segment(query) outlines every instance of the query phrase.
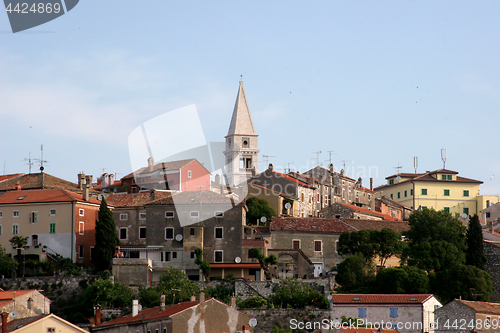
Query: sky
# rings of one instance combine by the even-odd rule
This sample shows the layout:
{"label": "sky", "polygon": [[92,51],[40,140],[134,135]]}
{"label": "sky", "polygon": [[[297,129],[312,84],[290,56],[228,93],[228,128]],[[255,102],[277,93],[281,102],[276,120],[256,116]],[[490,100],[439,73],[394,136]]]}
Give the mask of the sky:
{"label": "sky", "polygon": [[[366,187],[373,176],[375,186],[385,184],[385,177],[401,172],[414,172],[414,156],[418,157],[418,173],[442,168],[441,148],[447,151],[446,168],[459,172],[460,176],[484,181],[480,194],[500,195],[500,155],[496,145],[500,120],[500,1],[280,1],[248,1],[82,0],[71,11],[52,21],[22,32],[12,33],[6,12],[0,15],[0,174],[28,173],[27,157],[40,158],[42,143],[45,172],[76,183],[79,171],[94,175],[94,180],[104,172],[113,173],[119,178],[133,171],[129,147],[129,135],[141,125],[168,112],[194,105],[207,142],[222,142],[227,135],[241,74],[256,131],[259,136],[259,171],[266,169],[265,154],[276,169],[308,170],[319,163],[326,167],[331,161],[338,172],[345,164],[346,175],[356,179],[361,176]],[[164,133],[175,133],[180,129],[165,124]]]}

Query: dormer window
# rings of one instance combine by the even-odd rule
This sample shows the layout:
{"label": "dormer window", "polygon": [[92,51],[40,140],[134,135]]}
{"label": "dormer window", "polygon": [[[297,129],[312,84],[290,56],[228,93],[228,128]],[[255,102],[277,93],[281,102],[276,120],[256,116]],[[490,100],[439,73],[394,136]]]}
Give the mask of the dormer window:
{"label": "dormer window", "polygon": [[453,179],[451,174],[442,174],[441,176],[441,180],[451,180]]}

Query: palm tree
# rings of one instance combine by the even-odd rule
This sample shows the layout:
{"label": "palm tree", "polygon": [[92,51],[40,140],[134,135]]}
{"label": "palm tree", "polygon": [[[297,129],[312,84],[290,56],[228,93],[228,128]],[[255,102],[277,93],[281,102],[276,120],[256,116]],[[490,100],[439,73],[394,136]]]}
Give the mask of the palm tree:
{"label": "palm tree", "polygon": [[19,264],[18,266],[19,268],[19,274],[21,277],[24,273],[23,267],[21,264],[21,253],[22,249],[24,249],[28,248],[27,243],[28,245],[28,237],[20,236],[13,236],[9,241],[13,247],[17,249],[17,260]]}

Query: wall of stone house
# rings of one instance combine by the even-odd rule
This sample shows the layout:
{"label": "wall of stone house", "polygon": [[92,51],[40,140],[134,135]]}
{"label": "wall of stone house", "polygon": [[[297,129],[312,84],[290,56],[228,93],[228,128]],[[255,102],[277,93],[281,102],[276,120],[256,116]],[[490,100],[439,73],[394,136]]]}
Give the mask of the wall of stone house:
{"label": "wall of stone house", "polygon": [[490,301],[493,302],[500,302],[500,248],[487,242],[483,242],[484,252],[485,256],[487,257],[487,261],[485,265],[485,271],[490,274],[492,283],[495,288],[495,292],[492,295]]}
{"label": "wall of stone house", "polygon": [[[475,320],[475,313],[473,309],[458,302],[453,301],[440,308],[435,311],[435,321],[437,325],[435,332],[438,333],[458,333],[462,331],[472,331],[469,329],[461,330],[459,326],[463,323],[468,323],[472,320]],[[456,328],[450,327],[446,327],[447,321],[452,327],[454,320],[458,320]]]}
{"label": "wall of stone house", "polygon": [[[259,296],[266,298],[270,296],[273,292],[273,288],[281,282],[275,281],[255,281],[235,280],[235,296],[240,299],[244,300],[250,297]],[[317,291],[326,296],[330,293],[330,280],[326,278],[327,279],[304,279],[300,281],[309,285],[313,289]]]}
{"label": "wall of stone house", "polygon": [[[330,310],[312,309],[243,309],[241,310],[257,319],[257,325],[253,328],[255,332],[271,332],[275,325],[286,330],[292,329],[294,326],[298,326],[298,322],[309,322],[317,328],[322,328],[321,325],[330,324]],[[293,332],[301,333],[304,332],[311,332],[314,330],[308,329],[294,329]]]}
{"label": "wall of stone house", "polygon": [[[139,228],[142,226],[146,227],[146,219],[140,221],[139,217],[140,213],[144,213],[147,211],[143,208],[132,207],[134,208],[115,208],[113,211],[113,216],[116,226],[117,230],[117,234],[120,238],[120,228],[127,228],[127,239],[120,239],[120,244],[124,246],[146,246],[146,239],[139,239]],[[127,220],[121,220],[120,218],[120,214],[127,214]],[[146,233],[148,231],[146,228]]]}

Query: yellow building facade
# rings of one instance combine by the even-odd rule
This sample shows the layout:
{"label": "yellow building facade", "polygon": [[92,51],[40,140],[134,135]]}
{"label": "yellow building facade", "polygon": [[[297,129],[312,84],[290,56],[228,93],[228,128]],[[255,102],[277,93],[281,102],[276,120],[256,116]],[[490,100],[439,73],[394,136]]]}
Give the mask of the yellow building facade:
{"label": "yellow building facade", "polygon": [[387,183],[374,189],[377,197],[388,197],[397,202],[415,209],[424,208],[433,208],[436,210],[444,210],[449,212],[453,215],[457,214],[461,215],[464,213],[468,215],[478,214],[483,204],[479,192],[481,181],[458,176],[458,172],[445,169],[433,171],[429,171],[425,173],[402,173],[386,177]]}

